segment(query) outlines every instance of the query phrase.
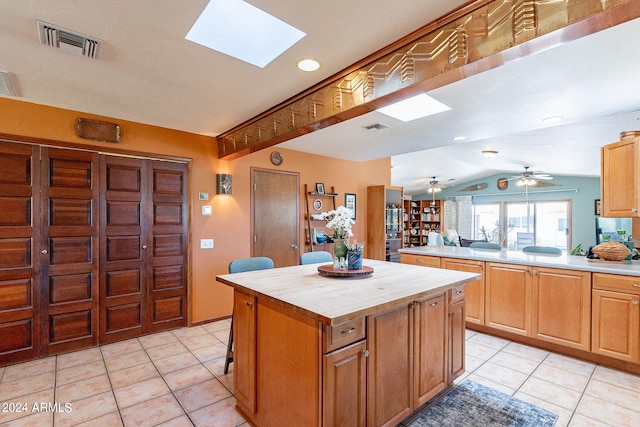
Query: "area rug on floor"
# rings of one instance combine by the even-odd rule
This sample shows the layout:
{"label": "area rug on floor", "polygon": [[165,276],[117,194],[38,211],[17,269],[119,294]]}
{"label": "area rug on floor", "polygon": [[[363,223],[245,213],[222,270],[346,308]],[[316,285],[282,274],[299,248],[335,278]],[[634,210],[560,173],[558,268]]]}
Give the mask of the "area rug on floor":
{"label": "area rug on floor", "polygon": [[440,400],[432,406],[409,426],[414,427],[449,427],[487,427],[491,426],[528,427],[550,427],[554,425],[557,419],[558,415],[469,380],[465,380]]}

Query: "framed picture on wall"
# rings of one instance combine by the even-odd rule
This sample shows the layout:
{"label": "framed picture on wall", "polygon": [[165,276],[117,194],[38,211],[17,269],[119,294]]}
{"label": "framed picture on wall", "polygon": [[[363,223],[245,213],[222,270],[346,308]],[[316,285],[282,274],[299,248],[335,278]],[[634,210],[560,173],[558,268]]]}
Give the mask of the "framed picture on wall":
{"label": "framed picture on wall", "polygon": [[594,206],[594,214],[597,216],[601,215],[601,200],[599,199],[595,199]]}
{"label": "framed picture on wall", "polygon": [[320,194],[324,194],[325,193],[324,184],[322,183],[316,183],[316,193]]}
{"label": "framed picture on wall", "polygon": [[356,194],[350,193],[345,193],[345,207],[351,209],[352,213],[352,219],[355,220],[356,218]]}

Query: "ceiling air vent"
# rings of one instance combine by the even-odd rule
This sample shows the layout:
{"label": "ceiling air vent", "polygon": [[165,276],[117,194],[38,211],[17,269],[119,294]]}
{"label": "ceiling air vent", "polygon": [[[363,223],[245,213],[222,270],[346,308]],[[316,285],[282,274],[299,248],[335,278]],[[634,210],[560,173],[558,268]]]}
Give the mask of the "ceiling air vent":
{"label": "ceiling air vent", "polygon": [[101,49],[103,41],[99,39],[38,20],[37,21],[38,30],[41,43],[78,55],[85,56],[90,58],[97,59]]}
{"label": "ceiling air vent", "polygon": [[387,125],[380,123],[374,123],[376,124],[369,125],[364,127],[365,130],[372,132],[380,131],[381,130],[386,129],[389,127]]}

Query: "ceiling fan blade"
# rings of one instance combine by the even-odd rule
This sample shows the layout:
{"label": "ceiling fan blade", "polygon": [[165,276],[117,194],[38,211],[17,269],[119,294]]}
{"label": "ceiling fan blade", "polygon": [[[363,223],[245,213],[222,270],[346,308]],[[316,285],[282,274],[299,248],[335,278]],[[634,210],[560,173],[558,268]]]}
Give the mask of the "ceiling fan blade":
{"label": "ceiling fan blade", "polygon": [[553,177],[547,174],[535,175],[535,174],[531,176],[533,179],[550,180],[554,178]]}

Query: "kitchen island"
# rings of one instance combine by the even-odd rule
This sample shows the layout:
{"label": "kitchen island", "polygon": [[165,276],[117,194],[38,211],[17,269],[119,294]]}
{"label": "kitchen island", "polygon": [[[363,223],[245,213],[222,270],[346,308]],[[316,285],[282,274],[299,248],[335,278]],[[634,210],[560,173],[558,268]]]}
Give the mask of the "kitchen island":
{"label": "kitchen island", "polygon": [[528,254],[517,251],[496,251],[444,246],[428,246],[400,249],[402,263],[473,272],[480,274],[478,279],[466,285],[465,292],[466,323],[468,328],[632,372],[640,375],[640,261],[618,262],[588,259],[584,256]]}
{"label": "kitchen island", "polygon": [[352,279],[325,277],[318,274],[318,264],[314,264],[216,276],[217,280],[234,288],[234,388],[238,409],[256,426],[302,425],[307,426],[394,426],[412,413],[421,405],[447,388],[464,369],[464,284],[477,278],[477,274],[420,267],[365,259],[362,263],[375,269],[372,276]]}

